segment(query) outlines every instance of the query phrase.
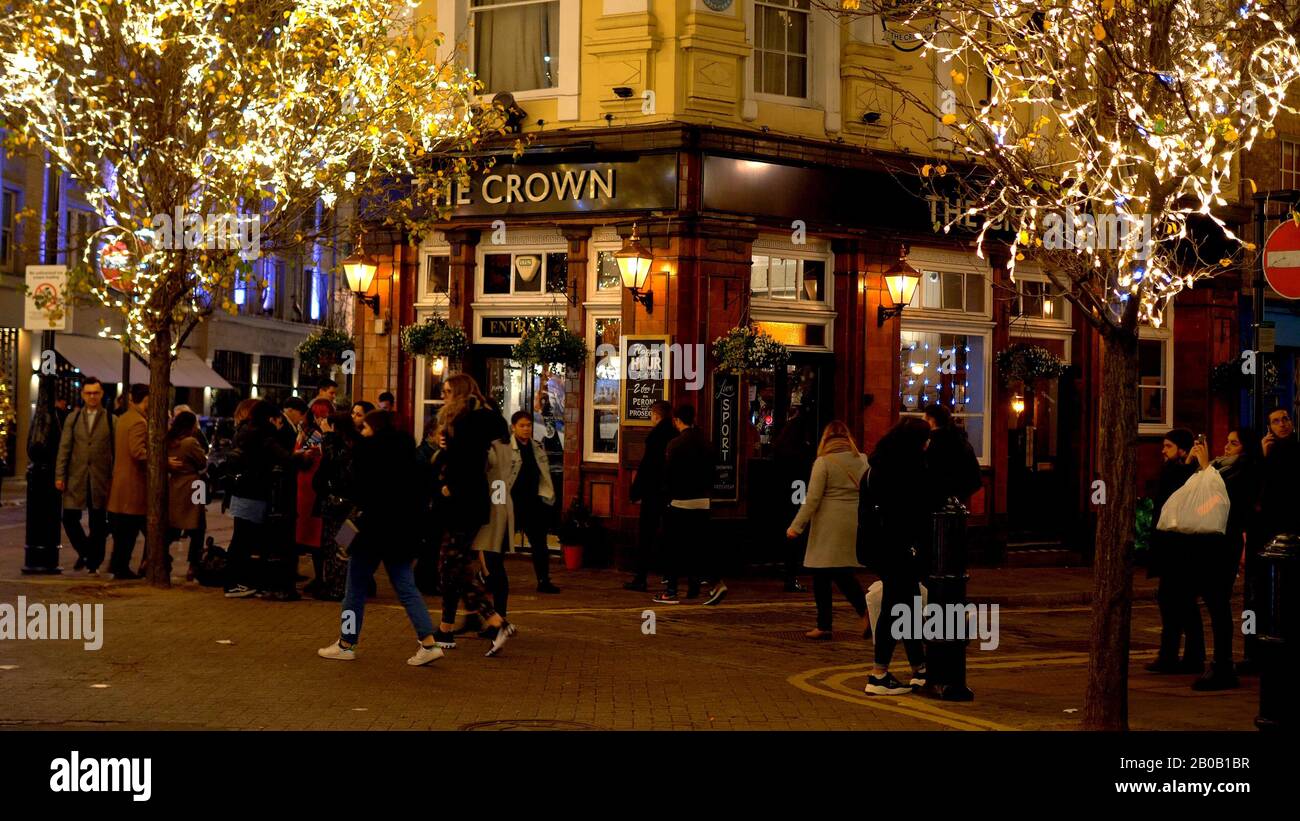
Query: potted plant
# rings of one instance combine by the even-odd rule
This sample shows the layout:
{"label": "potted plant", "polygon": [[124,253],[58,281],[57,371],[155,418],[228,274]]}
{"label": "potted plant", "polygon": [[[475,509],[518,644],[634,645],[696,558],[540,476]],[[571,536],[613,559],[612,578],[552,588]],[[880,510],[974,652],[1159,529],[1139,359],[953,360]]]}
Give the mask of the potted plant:
{"label": "potted plant", "polygon": [[463,328],[452,324],[444,317],[434,316],[422,323],[403,326],[400,332],[400,343],[403,350],[412,356],[443,357],[453,360],[460,359],[468,349],[469,345],[467,336]]}
{"label": "potted plant", "polygon": [[584,551],[592,542],[599,527],[590,510],[581,500],[574,502],[570,507],[559,530],[565,564],[567,570],[579,570],[583,565]]}
{"label": "potted plant", "polygon": [[519,361],[548,366],[562,366],[567,369],[581,367],[586,361],[588,350],[583,338],[569,330],[561,317],[555,316],[525,319],[520,339],[511,349],[511,357]]}
{"label": "potted plant", "polygon": [[712,344],[712,353],[717,364],[715,370],[722,374],[753,375],[774,372],[785,365],[790,355],[788,348],[782,343],[751,325],[733,327],[725,334],[715,339]]}
{"label": "potted plant", "polygon": [[330,327],[321,327],[314,330],[297,346],[296,353],[301,361],[318,365],[322,371],[327,373],[333,365],[341,361],[345,351],[355,351],[356,343],[352,336],[341,329]]}

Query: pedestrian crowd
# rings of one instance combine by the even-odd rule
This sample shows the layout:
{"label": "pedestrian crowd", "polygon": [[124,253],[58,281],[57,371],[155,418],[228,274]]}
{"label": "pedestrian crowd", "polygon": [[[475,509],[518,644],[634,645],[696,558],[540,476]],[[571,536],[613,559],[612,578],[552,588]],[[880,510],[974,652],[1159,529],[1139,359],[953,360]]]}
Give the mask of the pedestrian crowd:
{"label": "pedestrian crowd", "polygon": [[[1259,637],[1268,627],[1261,551],[1279,534],[1300,532],[1300,445],[1290,411],[1276,407],[1267,416],[1267,431],[1262,437],[1247,428],[1232,429],[1226,436],[1220,457],[1212,457],[1208,440],[1183,427],[1168,431],[1162,442],[1163,463],[1153,499],[1157,528],[1151,539],[1147,567],[1149,575],[1159,579],[1157,597],[1161,621],[1159,655],[1146,669],[1158,674],[1193,674],[1195,690],[1219,690],[1239,687],[1239,674],[1256,674],[1259,664]],[[1233,591],[1239,571],[1243,573],[1244,660],[1235,666],[1232,643],[1235,626]],[[1213,655],[1208,669],[1200,599],[1210,619]]]}
{"label": "pedestrian crowd", "polygon": [[[546,450],[533,437],[532,414],[517,411],[508,424],[468,375],[454,375],[444,382],[443,406],[421,446],[398,426],[391,392],[380,394],[378,407],[361,399],[345,410],[336,407],[337,383],[326,381],[311,401],[291,396],[280,405],[265,399],[245,399],[235,409],[233,438],[218,477],[210,476],[208,444],[191,409],[182,405],[174,409],[165,438],[168,477],[167,544],[187,540],[187,579],[220,584],[226,597],[294,601],[306,594],[343,603],[338,639],[318,652],[323,658],[354,659],[367,597],[375,595],[374,573],[382,565],[417,634],[419,647],[408,663],[426,665],[457,645],[456,635],[472,631],[489,642],[487,655],[496,655],[517,630],[507,619],[509,584],[503,555],[516,532],[522,532],[531,546],[538,593],[560,593],[550,578],[547,538],[555,497]],[[124,410],[116,416],[104,406],[104,387],[97,378],[85,377],[81,391],[82,405],[65,416],[56,463],[56,487],[63,495],[63,524],[78,558],[73,570],[96,576],[104,563],[108,537],[114,539],[106,570],[115,581],[144,576],[147,554],[133,571],[132,558],[146,519],[148,385],[131,385]],[[206,539],[209,483],[219,486],[234,524],[229,547],[223,550]],[[299,559],[309,554],[315,574],[299,592]],[[441,597],[440,621],[434,625],[423,594]],[[164,558],[170,575],[172,561],[169,548]]]}

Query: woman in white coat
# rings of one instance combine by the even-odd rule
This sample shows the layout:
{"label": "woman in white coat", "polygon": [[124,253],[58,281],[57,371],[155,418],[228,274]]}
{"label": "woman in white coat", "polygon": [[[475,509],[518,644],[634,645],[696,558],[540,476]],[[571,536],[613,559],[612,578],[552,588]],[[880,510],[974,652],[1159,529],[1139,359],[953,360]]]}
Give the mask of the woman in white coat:
{"label": "woman in white coat", "polygon": [[856,556],[859,486],[867,467],[866,458],[859,451],[846,424],[840,421],[833,421],[826,426],[821,438],[805,498],[798,513],[787,531],[787,537],[793,539],[810,527],[804,565],[812,572],[817,613],[817,627],[806,634],[809,639],[830,640],[832,633],[832,581],[836,584],[862,619],[865,634],[866,596],[854,572],[860,568]]}

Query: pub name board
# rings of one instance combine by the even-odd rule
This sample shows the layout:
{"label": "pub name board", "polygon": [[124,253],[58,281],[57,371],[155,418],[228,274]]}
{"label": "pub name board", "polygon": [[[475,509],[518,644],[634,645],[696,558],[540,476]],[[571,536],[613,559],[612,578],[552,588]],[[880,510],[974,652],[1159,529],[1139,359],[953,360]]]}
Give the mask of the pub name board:
{"label": "pub name board", "polygon": [[483,175],[472,178],[468,185],[452,184],[446,194],[452,208],[452,217],[583,212],[610,210],[646,210],[675,208],[677,192],[677,154],[644,155],[635,160],[586,163],[567,163],[544,165],[504,163],[493,166]]}

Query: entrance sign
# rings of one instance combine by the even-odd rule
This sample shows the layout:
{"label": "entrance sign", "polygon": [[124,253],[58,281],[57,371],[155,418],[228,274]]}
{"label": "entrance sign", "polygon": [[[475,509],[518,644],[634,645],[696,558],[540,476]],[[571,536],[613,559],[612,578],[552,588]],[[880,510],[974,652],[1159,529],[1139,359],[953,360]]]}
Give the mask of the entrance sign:
{"label": "entrance sign", "polygon": [[620,385],[621,389],[620,416],[623,424],[637,426],[651,426],[650,407],[655,401],[667,399],[670,360],[669,347],[671,335],[623,335],[620,341]]}
{"label": "entrance sign", "polygon": [[1281,223],[1270,235],[1263,250],[1263,268],[1265,277],[1269,285],[1282,297],[1293,300],[1300,299],[1300,227],[1291,219],[1284,219]]}
{"label": "entrance sign", "polygon": [[29,265],[26,269],[26,290],[24,328],[31,331],[63,331],[66,327],[69,308],[67,300],[67,274],[65,265]]}

